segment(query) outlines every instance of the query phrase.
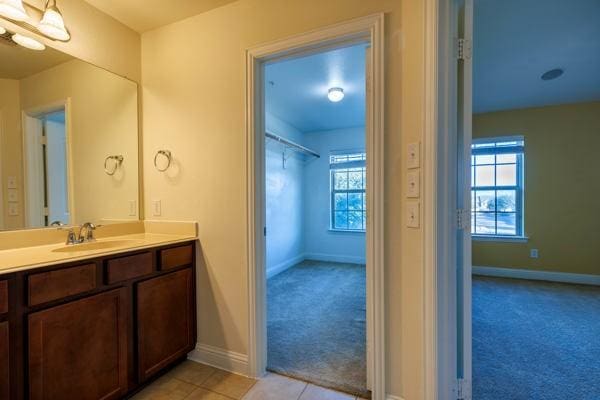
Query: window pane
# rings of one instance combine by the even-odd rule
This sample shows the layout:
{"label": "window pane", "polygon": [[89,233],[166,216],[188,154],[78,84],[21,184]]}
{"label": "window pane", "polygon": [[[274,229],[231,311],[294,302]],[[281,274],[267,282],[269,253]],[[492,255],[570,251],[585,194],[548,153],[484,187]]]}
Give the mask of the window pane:
{"label": "window pane", "polygon": [[475,213],[473,212],[471,212],[471,232],[472,234],[475,233]]}
{"label": "window pane", "polygon": [[336,211],[334,217],[334,228],[339,229],[347,229],[348,227],[348,222],[347,215],[348,215],[346,211]]}
{"label": "window pane", "polygon": [[474,186],[475,182],[475,168],[473,165],[471,168],[471,186]]}
{"label": "window pane", "polygon": [[351,210],[362,210],[362,202],[363,204],[362,197],[362,193],[349,193],[348,196],[348,209]]}
{"label": "window pane", "polygon": [[348,214],[348,228],[358,230],[362,229],[362,214],[364,214],[360,211],[349,211]]}
{"label": "window pane", "polygon": [[495,211],[495,191],[476,191],[474,200],[473,209],[476,211]]}
{"label": "window pane", "polygon": [[494,155],[477,155],[476,157],[475,155],[476,162],[474,162],[478,165],[487,164],[494,164],[495,162],[495,160]]}
{"label": "window pane", "polygon": [[497,157],[497,162],[498,164],[509,163],[516,163],[516,154],[498,154]]}
{"label": "window pane", "polygon": [[497,186],[516,186],[517,182],[516,164],[511,164],[507,165],[497,165]]}
{"label": "window pane", "polygon": [[334,206],[335,210],[346,210],[348,209],[347,200],[347,194],[345,193],[336,193],[334,196]]}
{"label": "window pane", "polygon": [[497,219],[498,223],[497,234],[502,235],[517,235],[516,222],[516,213],[498,213]]}
{"label": "window pane", "polygon": [[348,176],[349,177],[348,184],[349,189],[361,189],[362,187],[362,173],[361,169],[351,169]]}
{"label": "window pane", "polygon": [[494,179],[494,166],[476,166],[476,177],[475,186],[495,186]]}
{"label": "window pane", "polygon": [[516,190],[498,190],[497,195],[496,205],[498,211],[511,212],[516,212]]}
{"label": "window pane", "polygon": [[482,234],[495,234],[495,213],[482,213],[478,212],[476,215],[476,228],[475,233]]}
{"label": "window pane", "polygon": [[363,212],[362,215],[362,219],[363,229],[365,229],[365,231],[367,226],[366,223],[366,212]]}
{"label": "window pane", "polygon": [[340,171],[336,171],[334,174],[334,188],[337,190],[346,190],[348,187],[348,178],[346,170],[342,170]]}

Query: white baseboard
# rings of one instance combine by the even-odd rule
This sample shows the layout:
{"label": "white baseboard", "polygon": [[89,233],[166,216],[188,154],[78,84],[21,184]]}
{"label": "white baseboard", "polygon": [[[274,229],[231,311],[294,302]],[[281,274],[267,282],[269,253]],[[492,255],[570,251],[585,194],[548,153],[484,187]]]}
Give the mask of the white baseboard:
{"label": "white baseboard", "polygon": [[386,400],[403,400],[403,398],[398,396],[391,395],[387,395]]}
{"label": "white baseboard", "polygon": [[197,343],[196,347],[192,352],[188,354],[188,359],[234,373],[246,376],[248,375],[248,359],[247,355],[222,349],[217,347],[204,344]]}
{"label": "white baseboard", "polygon": [[329,254],[319,253],[305,253],[305,259],[310,260],[322,261],[331,262],[349,263],[358,264],[366,264],[366,259],[363,257],[350,256],[342,255]]}
{"label": "white baseboard", "polygon": [[267,269],[266,274],[268,279],[279,274],[297,264],[305,260],[305,256],[303,253],[299,255]]}
{"label": "white baseboard", "polygon": [[529,270],[513,268],[487,267],[483,266],[473,266],[472,269],[474,275],[478,275],[500,277],[547,281],[568,283],[594,285],[600,286],[600,275],[594,275],[554,272],[534,270]]}

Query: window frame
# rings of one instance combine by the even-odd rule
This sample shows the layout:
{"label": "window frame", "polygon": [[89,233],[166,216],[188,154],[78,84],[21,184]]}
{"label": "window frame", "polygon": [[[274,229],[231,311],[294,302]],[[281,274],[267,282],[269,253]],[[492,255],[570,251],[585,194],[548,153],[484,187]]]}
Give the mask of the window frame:
{"label": "window frame", "polygon": [[[524,200],[525,146],[525,141],[523,136],[503,136],[499,137],[472,139],[471,155],[471,216],[472,220],[471,227],[471,234],[472,238],[485,241],[497,239],[507,241],[526,241],[525,230]],[[498,191],[515,191],[515,212],[506,212],[515,215],[515,234],[508,234],[498,233],[498,214],[504,213],[498,210]],[[473,201],[473,193],[480,191],[494,191],[494,211],[485,212],[477,211]],[[498,165],[515,165],[516,171],[516,181],[515,185],[511,185],[501,186],[497,184],[497,169]],[[476,166],[494,166],[494,186],[475,186],[477,171]],[[494,214],[494,233],[480,233],[476,232],[478,213],[485,213]],[[485,155],[485,150],[479,154],[475,154],[476,145],[494,144],[494,150],[488,153],[495,156],[493,164],[477,164],[475,160],[475,155]],[[515,163],[498,163],[496,156],[500,154],[515,154],[516,158]],[[497,143],[517,142],[512,148],[517,151],[498,151]]]}
{"label": "window frame", "polygon": [[[362,149],[358,150],[338,151],[330,152],[329,161],[330,200],[329,203],[329,230],[334,232],[355,233],[366,233],[366,215],[367,211],[366,202],[366,152]],[[341,170],[359,169],[361,169],[362,181],[362,189],[335,189],[335,173]],[[353,210],[348,209],[344,210],[336,210],[335,203],[336,194],[342,193],[349,194],[357,193],[362,194],[363,200],[361,204],[361,209]],[[336,227],[336,212],[344,212],[348,215],[350,211],[360,211],[362,214],[362,229],[357,229],[350,228],[348,223],[346,228]],[[338,161],[334,162],[334,158],[355,156],[360,154],[360,160]]]}

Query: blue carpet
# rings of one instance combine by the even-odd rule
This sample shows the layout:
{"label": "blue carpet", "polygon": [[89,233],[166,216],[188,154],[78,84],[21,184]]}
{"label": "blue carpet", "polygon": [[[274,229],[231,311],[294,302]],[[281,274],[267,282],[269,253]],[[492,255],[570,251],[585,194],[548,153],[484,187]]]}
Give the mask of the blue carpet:
{"label": "blue carpet", "polygon": [[268,330],[268,370],[327,387],[365,397],[370,397],[366,387],[366,277],[364,265],[311,261],[305,261],[268,280],[267,296]]}
{"label": "blue carpet", "polygon": [[473,400],[600,400],[600,287],[484,277],[473,277]]}

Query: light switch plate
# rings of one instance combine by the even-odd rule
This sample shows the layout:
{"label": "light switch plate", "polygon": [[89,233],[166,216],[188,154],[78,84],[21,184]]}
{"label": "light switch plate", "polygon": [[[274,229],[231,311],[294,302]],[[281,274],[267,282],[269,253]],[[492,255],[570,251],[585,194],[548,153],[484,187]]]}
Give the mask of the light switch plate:
{"label": "light switch plate", "polygon": [[407,198],[418,198],[420,195],[420,180],[419,171],[411,171],[407,173]]}
{"label": "light switch plate", "polygon": [[14,176],[10,176],[8,177],[7,178],[7,188],[10,189],[17,189],[17,178]]}
{"label": "light switch plate", "polygon": [[420,143],[418,142],[408,143],[407,150],[407,168],[409,169],[420,168]]}
{"label": "light switch plate", "polygon": [[15,189],[8,189],[8,193],[7,200],[9,203],[15,203],[19,201],[18,191]]}
{"label": "light switch plate", "polygon": [[129,216],[136,216],[137,214],[137,201],[135,200],[130,200],[129,203]]}
{"label": "light switch plate", "polygon": [[406,216],[407,220],[406,225],[410,228],[419,228],[420,224],[420,206],[419,202],[409,201],[406,207]]}
{"label": "light switch plate", "polygon": [[19,214],[19,207],[17,203],[9,203],[8,206],[8,215],[11,216],[18,216]]}
{"label": "light switch plate", "polygon": [[161,216],[162,212],[161,200],[154,200],[153,203],[153,216]]}

